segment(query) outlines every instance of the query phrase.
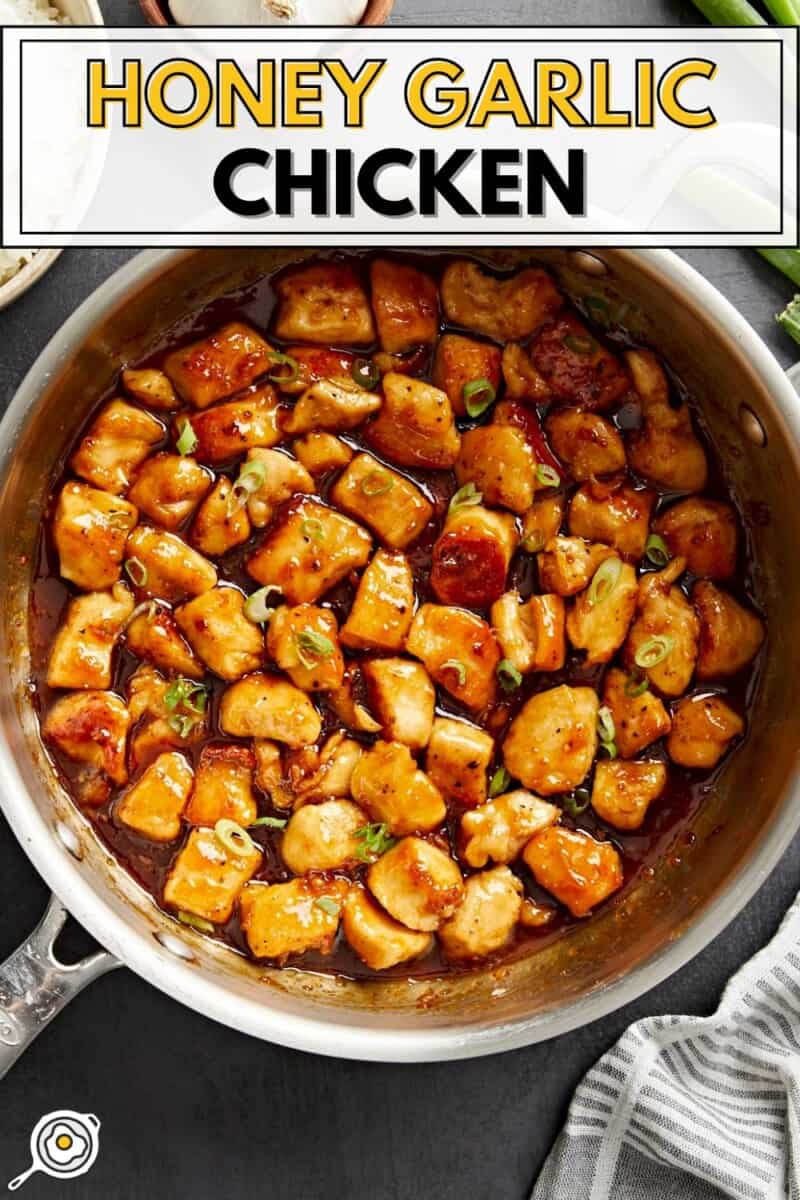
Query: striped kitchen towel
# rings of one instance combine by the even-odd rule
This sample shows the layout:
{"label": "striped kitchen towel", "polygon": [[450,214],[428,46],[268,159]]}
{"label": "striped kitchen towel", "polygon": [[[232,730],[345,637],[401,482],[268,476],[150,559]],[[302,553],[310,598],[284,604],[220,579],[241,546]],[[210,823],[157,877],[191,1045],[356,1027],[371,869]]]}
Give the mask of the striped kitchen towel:
{"label": "striped kitchen towel", "polygon": [[582,1081],[572,1102],[566,1124],[533,1191],[533,1200],[720,1200],[725,1196],[743,1200],[800,1200],[800,900],[798,896],[772,942],[740,970],[729,983],[713,1017],[654,1017],[635,1023]]}

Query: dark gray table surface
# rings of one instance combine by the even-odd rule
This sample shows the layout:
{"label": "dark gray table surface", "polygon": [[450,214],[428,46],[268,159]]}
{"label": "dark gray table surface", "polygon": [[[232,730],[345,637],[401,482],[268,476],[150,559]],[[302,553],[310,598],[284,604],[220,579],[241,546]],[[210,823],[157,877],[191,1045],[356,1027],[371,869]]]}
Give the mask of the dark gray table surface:
{"label": "dark gray table surface", "polygon": [[[63,1193],[95,1200],[170,1200],[241,1197],[261,1192],[278,1200],[347,1196],[375,1200],[489,1200],[518,1200],[526,1194],[563,1120],[570,1097],[580,1077],[631,1021],[645,1015],[674,1012],[704,1014],[713,1010],[727,978],[770,937],[800,884],[798,840],[753,901],[723,935],[677,975],[621,1012],[552,1042],[490,1059],[442,1065],[378,1066],[317,1058],[252,1041],[186,1010],[125,970],[95,983],[50,1027],[1,1085],[0,1185],[27,1166],[29,1132],[42,1113],[61,1107],[97,1113],[103,1123],[101,1154],[90,1175],[66,1185],[37,1176],[25,1185],[24,1196],[35,1198]],[[0,316],[0,401],[4,407],[45,342],[83,299],[133,251],[67,251],[41,285]],[[468,0],[397,0],[397,22],[476,21],[488,11],[496,24],[621,22],[647,24],[692,24],[693,8],[681,0]],[[773,316],[792,290],[755,255],[744,251],[696,250],[685,257],[736,304],[787,366],[792,361],[791,344],[774,325]],[[0,816],[0,960],[13,950],[36,923],[46,903],[46,890]],[[139,22],[135,0],[106,0],[102,7],[115,25]]]}

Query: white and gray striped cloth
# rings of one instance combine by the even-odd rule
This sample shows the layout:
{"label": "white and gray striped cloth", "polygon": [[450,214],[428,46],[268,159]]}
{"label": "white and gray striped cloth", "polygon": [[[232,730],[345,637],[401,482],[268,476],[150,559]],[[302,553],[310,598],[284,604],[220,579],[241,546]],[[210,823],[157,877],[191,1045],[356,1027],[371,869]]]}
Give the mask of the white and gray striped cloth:
{"label": "white and gray striped cloth", "polygon": [[721,1200],[726,1196],[742,1200],[800,1200],[800,900],[798,896],[773,941],[739,971],[728,984],[717,1012],[711,1017],[654,1017],[635,1023],[582,1081],[572,1102],[566,1124],[533,1191],[532,1200]]}

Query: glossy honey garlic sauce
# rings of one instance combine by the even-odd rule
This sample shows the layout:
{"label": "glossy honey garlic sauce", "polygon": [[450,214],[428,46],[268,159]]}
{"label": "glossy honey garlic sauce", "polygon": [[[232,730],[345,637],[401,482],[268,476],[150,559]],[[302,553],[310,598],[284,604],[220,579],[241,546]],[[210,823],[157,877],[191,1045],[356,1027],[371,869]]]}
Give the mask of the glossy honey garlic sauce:
{"label": "glossy honey garlic sauce", "polygon": [[579,313],[540,267],[500,276],[472,258],[341,255],[300,264],[204,308],[165,335],[146,362],[131,364],[80,431],[57,473],[42,533],[30,615],[35,684],[44,741],[72,798],[118,860],[170,915],[260,961],[351,976],[431,976],[530,952],[618,897],[662,856],[679,855],[691,818],[744,738],[766,633],[751,588],[746,529],[690,398],[656,352],[632,345],[606,302],[597,296]]}

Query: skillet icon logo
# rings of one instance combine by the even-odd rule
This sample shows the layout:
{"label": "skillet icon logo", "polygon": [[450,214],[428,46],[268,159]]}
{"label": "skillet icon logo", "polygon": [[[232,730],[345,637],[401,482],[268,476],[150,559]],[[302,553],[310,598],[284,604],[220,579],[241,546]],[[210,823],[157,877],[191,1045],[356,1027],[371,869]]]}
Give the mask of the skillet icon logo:
{"label": "skillet icon logo", "polygon": [[28,1170],[10,1181],[8,1185],[8,1191],[15,1191],[38,1171],[56,1179],[70,1179],[87,1173],[95,1162],[99,1149],[100,1120],[93,1114],[80,1114],[70,1110],[60,1110],[45,1115],[39,1121],[31,1134],[30,1147],[32,1162]]}

